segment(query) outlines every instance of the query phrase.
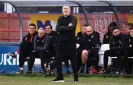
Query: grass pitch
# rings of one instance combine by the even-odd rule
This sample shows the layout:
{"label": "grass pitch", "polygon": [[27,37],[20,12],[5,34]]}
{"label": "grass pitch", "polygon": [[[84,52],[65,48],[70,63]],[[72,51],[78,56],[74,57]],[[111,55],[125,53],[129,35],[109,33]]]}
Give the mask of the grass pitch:
{"label": "grass pitch", "polygon": [[50,76],[51,77],[36,76],[16,76],[18,75],[12,76],[7,76],[1,75],[0,78],[0,85],[133,85],[133,78],[115,77],[117,78],[111,77],[100,77],[96,76],[86,77],[79,77],[79,81],[78,83],[74,83],[73,81],[73,77],[72,76],[68,76],[64,77],[65,81],[64,83],[53,83],[52,80],[56,77]]}

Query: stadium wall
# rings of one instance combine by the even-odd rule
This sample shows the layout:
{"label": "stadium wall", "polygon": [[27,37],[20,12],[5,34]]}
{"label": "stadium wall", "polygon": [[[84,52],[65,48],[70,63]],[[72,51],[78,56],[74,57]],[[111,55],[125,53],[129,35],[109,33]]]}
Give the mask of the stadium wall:
{"label": "stadium wall", "polygon": [[[19,25],[20,27],[19,19],[17,15],[18,14],[12,13],[13,14],[0,13],[0,42],[16,42],[20,41],[20,29]],[[110,22],[115,21],[115,16],[112,14],[95,13],[91,14],[88,14],[88,17],[90,25],[97,31],[101,34],[101,41],[103,37],[103,33],[104,35],[107,31],[107,28]],[[27,33],[28,31],[28,23],[32,22],[36,24],[37,24],[37,20],[39,20],[43,23],[47,22],[45,21],[50,21],[53,26],[53,28],[55,28],[56,22],[57,19],[60,14],[22,14],[24,30],[24,33]],[[132,19],[133,21],[133,14],[119,14],[119,16],[121,27],[120,27],[122,31],[123,31],[127,30],[125,28],[126,23],[131,22],[133,22]],[[81,28],[84,23],[85,25],[85,20],[83,14],[75,14],[78,19],[77,31],[76,32],[80,31],[80,27]]]}

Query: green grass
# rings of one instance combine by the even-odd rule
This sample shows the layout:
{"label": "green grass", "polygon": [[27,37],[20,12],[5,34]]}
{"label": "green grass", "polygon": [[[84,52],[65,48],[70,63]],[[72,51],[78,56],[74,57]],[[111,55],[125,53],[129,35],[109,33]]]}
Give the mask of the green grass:
{"label": "green grass", "polygon": [[52,77],[35,76],[24,76],[26,75],[19,76],[13,75],[15,76],[9,76],[1,75],[0,78],[0,85],[133,85],[133,78],[115,77],[117,78],[113,77],[100,77],[96,76],[84,77],[79,77],[79,81],[78,83],[74,83],[73,81],[73,77],[71,76],[66,76],[64,77],[65,81],[64,83],[53,83],[52,80],[56,77],[50,76]]}

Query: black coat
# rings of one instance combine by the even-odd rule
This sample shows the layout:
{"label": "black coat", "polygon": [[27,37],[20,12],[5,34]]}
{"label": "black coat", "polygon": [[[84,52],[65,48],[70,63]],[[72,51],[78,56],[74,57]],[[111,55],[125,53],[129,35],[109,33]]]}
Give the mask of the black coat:
{"label": "black coat", "polygon": [[46,34],[47,35],[45,35],[41,38],[38,37],[38,35],[35,36],[34,41],[34,50],[37,52],[45,52],[49,51],[49,50],[51,46],[51,37],[50,36]]}
{"label": "black coat", "polygon": [[75,56],[76,54],[76,38],[75,33],[76,29],[77,21],[76,17],[72,15],[67,16],[69,17],[60,16],[57,21],[57,23],[56,30],[58,34],[57,37],[57,48],[56,50],[57,54],[60,54],[60,56]]}
{"label": "black coat", "polygon": [[126,41],[126,35],[122,34],[121,33],[118,37],[112,36],[111,36],[109,44],[110,48],[111,51],[111,49],[114,50],[124,50],[125,49],[127,44],[126,43],[127,39]]}
{"label": "black coat", "polygon": [[76,16],[75,18],[73,15],[71,15],[67,17],[61,16],[58,18],[57,23],[56,30],[58,34],[58,37],[57,42],[74,42],[75,44],[76,39],[75,34],[77,22]]}
{"label": "black coat", "polygon": [[83,33],[82,32],[78,32],[77,34],[77,38],[78,37],[82,36]]}
{"label": "black coat", "polygon": [[53,31],[49,34],[48,34],[51,38],[51,44],[50,42],[51,46],[50,44],[51,48],[50,46],[50,51],[55,54],[57,41],[57,32],[55,31]]}
{"label": "black coat", "polygon": [[107,32],[104,36],[103,40],[103,44],[109,44],[110,38],[110,36]]}
{"label": "black coat", "polygon": [[81,46],[82,43],[80,43],[81,38],[80,40],[80,38],[85,35],[85,33],[79,32],[77,34],[76,40],[78,41],[76,43],[80,45],[78,48],[79,49],[83,48],[82,47],[82,44]]}
{"label": "black coat", "polygon": [[[37,32],[35,32],[33,36],[29,35],[31,34],[29,33],[23,37],[22,42],[20,44],[20,50],[19,48],[20,52],[20,55],[30,55],[30,54],[34,49],[34,38],[37,34]],[[32,41],[30,43],[30,39],[32,38]]]}
{"label": "black coat", "polygon": [[133,37],[132,37],[129,35],[128,34],[125,38],[124,44],[126,51],[128,51],[133,50]]}
{"label": "black coat", "polygon": [[54,48],[57,42],[57,32],[55,31],[53,31],[49,34],[47,35],[51,36],[51,42],[53,43],[51,43]]}
{"label": "black coat", "polygon": [[100,34],[99,33],[94,31],[93,34],[89,35],[85,34],[87,33],[83,34],[81,35],[83,36],[79,36],[77,39],[77,43],[80,45],[79,49],[83,49],[90,50],[93,48],[99,48],[101,44],[100,39]]}

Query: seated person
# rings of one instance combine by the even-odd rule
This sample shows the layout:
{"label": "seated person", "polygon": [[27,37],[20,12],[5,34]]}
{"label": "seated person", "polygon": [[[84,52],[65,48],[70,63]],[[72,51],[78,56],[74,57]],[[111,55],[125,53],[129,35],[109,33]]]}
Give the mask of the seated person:
{"label": "seated person", "polygon": [[[110,23],[108,27],[107,33],[104,34],[103,40],[103,44],[109,44],[110,38],[112,35],[112,30],[114,26],[117,26],[117,23],[113,21],[113,22]],[[100,67],[100,71],[99,72],[100,74],[104,73],[104,71],[102,67],[104,66]],[[99,58],[100,60],[99,59],[100,63],[102,61],[103,64],[103,58]],[[105,51],[106,51],[106,50],[105,49]],[[99,55],[99,57],[100,57],[100,56]]]}
{"label": "seated person", "polygon": [[[98,57],[99,59],[98,52],[99,48],[101,44],[100,41],[100,36],[98,32],[93,31],[93,28],[90,26],[89,25],[86,29],[86,33],[81,36],[77,38],[77,43],[79,43],[80,47],[79,49],[78,47],[77,56],[80,60],[82,63],[83,64],[89,63],[88,64],[87,66],[93,65],[91,66],[96,67],[97,67],[98,63]],[[81,65],[79,61],[78,67],[80,68]],[[88,73],[88,68],[86,72]]]}
{"label": "seated person", "polygon": [[10,56],[14,58],[16,58],[17,54],[19,54],[19,65],[20,71],[16,73],[18,74],[22,74],[23,72],[23,68],[24,62],[25,62],[27,57],[29,57],[31,53],[34,49],[33,44],[34,38],[37,34],[36,29],[36,25],[34,24],[29,24],[29,33],[23,37],[22,42],[20,44],[20,48],[17,52],[13,53],[9,53]]}
{"label": "seated person", "polygon": [[51,56],[50,50],[49,50],[51,46],[51,37],[44,32],[46,31],[42,28],[41,27],[38,31],[38,35],[35,36],[34,41],[34,49],[31,54],[30,58],[28,62],[28,69],[27,73],[32,73],[32,68],[36,57],[40,57],[41,59],[41,68],[45,74],[46,71],[44,65],[44,64],[50,60]]}
{"label": "seated person", "polygon": [[84,24],[80,32],[77,33],[77,37],[83,36],[81,35],[85,33],[86,33],[86,27],[89,26],[85,24],[85,26]]}
{"label": "seated person", "polygon": [[117,26],[117,23],[115,22],[111,22],[109,26],[108,25],[108,30],[106,34],[104,34],[103,43],[104,44],[109,44],[110,37],[112,34],[112,28],[115,26]]}
{"label": "seated person", "polygon": [[50,52],[52,57],[55,57],[56,56],[56,52],[54,51],[56,51],[55,46],[56,46],[57,32],[53,30],[52,29],[52,25],[50,24],[46,24],[45,27],[45,33],[51,37],[51,47],[49,49]]}
{"label": "seated person", "polygon": [[[86,27],[89,26],[85,24],[85,26],[84,24],[80,32],[77,33],[77,39],[86,33]],[[81,59],[79,56],[78,59],[79,65],[81,65],[83,66],[78,68],[78,69],[81,68],[79,72],[82,73],[83,73],[84,69],[84,65],[82,65]],[[78,48],[79,49],[82,47],[78,44],[80,43],[76,43],[79,45]]]}
{"label": "seated person", "polygon": [[124,45],[123,47],[124,43],[125,35],[121,34],[119,29],[116,25],[116,27],[113,27],[112,32],[112,36],[110,37],[109,46],[110,50],[105,51],[104,54],[104,70],[106,74],[107,72],[108,58],[108,56],[113,57],[111,56],[115,57],[113,56],[117,57],[117,63],[116,61],[117,65],[116,63],[117,66],[116,67],[117,71],[115,72],[119,72],[119,74],[122,69],[122,67],[121,62],[122,64],[121,60],[122,60]]}
{"label": "seated person", "polygon": [[127,23],[125,27],[126,28],[121,29],[121,33],[125,34],[129,34],[129,30],[133,25],[132,23]]}
{"label": "seated person", "polygon": [[124,59],[123,64],[123,68],[125,72],[125,73],[130,74],[132,73],[130,67],[128,65],[128,57],[132,57],[133,55],[133,26],[129,28],[129,34],[128,34],[126,39],[125,42],[124,46],[125,46],[124,54],[123,59],[124,57],[123,61]]}

